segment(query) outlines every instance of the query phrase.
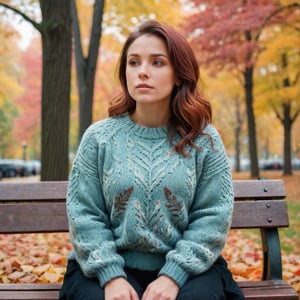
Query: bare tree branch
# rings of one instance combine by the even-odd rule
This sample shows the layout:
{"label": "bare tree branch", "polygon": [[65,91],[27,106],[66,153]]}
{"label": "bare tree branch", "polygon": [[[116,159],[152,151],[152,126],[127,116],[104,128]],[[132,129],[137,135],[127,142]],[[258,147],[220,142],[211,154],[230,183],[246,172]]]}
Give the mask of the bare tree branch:
{"label": "bare tree branch", "polygon": [[29,17],[24,13],[16,8],[7,4],[1,3],[0,2],[0,6],[2,6],[12,11],[21,16],[24,20],[29,22],[35,28],[41,33],[42,33],[42,28],[41,23],[38,23],[34,21],[34,20]]}
{"label": "bare tree branch", "polygon": [[300,4],[295,2],[291,4],[283,6],[280,7],[267,17],[264,21],[257,34],[255,38],[255,41],[259,41],[258,40],[264,28],[271,19],[276,15],[284,10],[292,8],[296,8],[296,7],[300,8]]}

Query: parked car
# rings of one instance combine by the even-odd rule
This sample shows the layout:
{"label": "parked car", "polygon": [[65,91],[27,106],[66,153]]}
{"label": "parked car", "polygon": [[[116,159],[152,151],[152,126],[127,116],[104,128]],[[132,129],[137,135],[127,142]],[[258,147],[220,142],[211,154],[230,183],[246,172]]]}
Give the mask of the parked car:
{"label": "parked car", "polygon": [[293,158],[292,161],[292,166],[293,170],[300,170],[300,159],[298,158]]}
{"label": "parked car", "polygon": [[16,174],[18,176],[24,177],[29,175],[29,171],[28,173],[25,163],[22,159],[6,159],[6,161],[15,166]]}
{"label": "parked car", "polygon": [[30,161],[26,161],[25,165],[28,173],[30,174],[28,175],[36,175],[40,174],[41,168],[41,164],[39,160],[28,160]]}
{"label": "parked car", "polygon": [[10,161],[9,160],[1,159],[0,162],[0,178],[9,177],[16,177],[17,175],[17,170],[14,164]]}
{"label": "parked car", "polygon": [[280,159],[265,159],[261,165],[260,163],[260,168],[263,170],[282,170],[283,168],[283,161]]}

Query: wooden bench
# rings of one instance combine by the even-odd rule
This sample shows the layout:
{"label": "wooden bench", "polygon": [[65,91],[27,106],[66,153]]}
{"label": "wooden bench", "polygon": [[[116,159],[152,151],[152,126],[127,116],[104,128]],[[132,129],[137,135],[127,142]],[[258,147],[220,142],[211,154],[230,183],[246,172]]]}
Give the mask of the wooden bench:
{"label": "wooden bench", "polygon": [[[235,204],[231,229],[252,228],[260,228],[263,256],[263,269],[261,281],[238,282],[245,295],[245,299],[259,300],[268,299],[275,299],[298,300],[298,295],[288,283],[282,280],[282,273],[281,250],[278,232],[278,228],[289,226],[288,216],[283,180],[243,180],[234,182]],[[65,197],[68,182],[52,182],[18,183],[2,182],[0,186],[0,234],[24,233],[67,232],[68,228],[65,205]],[[58,299],[60,284],[20,284],[0,284],[0,299],[40,299]]]}

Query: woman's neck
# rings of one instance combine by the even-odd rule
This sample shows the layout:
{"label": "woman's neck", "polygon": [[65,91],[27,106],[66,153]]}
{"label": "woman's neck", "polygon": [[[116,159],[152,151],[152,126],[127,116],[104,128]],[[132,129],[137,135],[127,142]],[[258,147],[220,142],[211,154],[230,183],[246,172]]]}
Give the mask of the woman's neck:
{"label": "woman's neck", "polygon": [[137,107],[135,111],[131,114],[131,118],[133,122],[134,122],[138,125],[146,127],[155,127],[159,128],[160,127],[164,127],[167,125],[169,118],[169,111],[160,110],[152,109],[149,107],[146,109],[141,109]]}

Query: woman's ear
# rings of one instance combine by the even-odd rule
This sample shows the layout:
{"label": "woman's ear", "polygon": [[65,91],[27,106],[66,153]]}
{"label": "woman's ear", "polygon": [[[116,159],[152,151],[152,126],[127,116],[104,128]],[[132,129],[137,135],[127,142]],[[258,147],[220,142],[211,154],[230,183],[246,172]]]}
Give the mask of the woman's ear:
{"label": "woman's ear", "polygon": [[181,84],[181,81],[182,80],[178,79],[175,81],[175,84],[178,88]]}

